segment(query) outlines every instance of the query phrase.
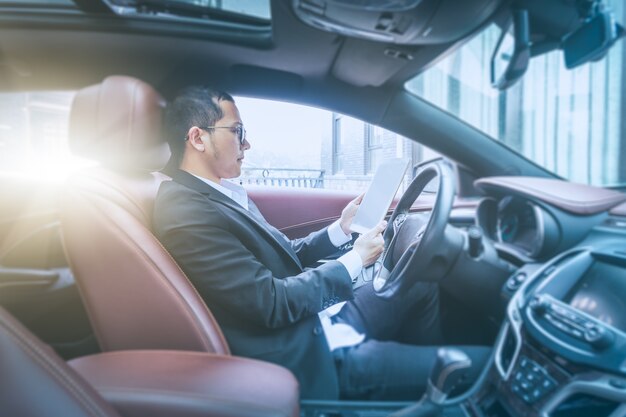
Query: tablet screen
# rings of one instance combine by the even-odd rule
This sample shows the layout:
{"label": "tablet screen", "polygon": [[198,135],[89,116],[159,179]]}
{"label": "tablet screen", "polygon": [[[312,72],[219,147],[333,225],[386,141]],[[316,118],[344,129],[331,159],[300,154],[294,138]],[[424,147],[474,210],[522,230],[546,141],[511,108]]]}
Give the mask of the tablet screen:
{"label": "tablet screen", "polygon": [[404,177],[405,172],[408,166],[409,160],[404,158],[395,158],[384,162],[379,166],[367,191],[358,209],[351,226],[351,231],[359,233],[364,233],[376,226],[384,217]]}

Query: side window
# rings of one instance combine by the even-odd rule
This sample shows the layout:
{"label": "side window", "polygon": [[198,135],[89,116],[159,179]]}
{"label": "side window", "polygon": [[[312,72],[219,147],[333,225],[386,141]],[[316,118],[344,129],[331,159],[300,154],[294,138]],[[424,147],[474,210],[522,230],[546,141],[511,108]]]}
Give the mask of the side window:
{"label": "side window", "polygon": [[[238,97],[236,100],[246,127],[252,148],[247,153],[241,176],[242,183],[279,187],[320,188],[342,190],[365,190],[380,163],[389,158],[402,157],[410,159],[413,166],[436,155],[429,149],[387,130],[344,115],[314,108],[282,102]],[[73,171],[95,163],[70,154],[68,143],[68,129],[70,108],[75,92],[21,92],[17,93],[0,93],[0,176],[26,176],[48,181],[61,181]],[[412,169],[406,171],[409,183]]]}
{"label": "side window", "polygon": [[[348,116],[309,107],[287,103],[238,97],[236,101],[246,128],[251,146],[245,157],[240,180],[244,184],[279,187],[321,188],[326,189],[362,191],[366,190],[380,163],[391,158],[409,158],[412,167],[423,161],[438,156],[432,150],[390,131]],[[410,182],[413,170],[408,168],[404,187]]]}
{"label": "side window", "polygon": [[27,176],[48,181],[61,180],[74,170],[92,164],[91,162],[72,156],[67,143],[70,107],[75,92],[21,92],[19,93],[0,93],[0,175]]}

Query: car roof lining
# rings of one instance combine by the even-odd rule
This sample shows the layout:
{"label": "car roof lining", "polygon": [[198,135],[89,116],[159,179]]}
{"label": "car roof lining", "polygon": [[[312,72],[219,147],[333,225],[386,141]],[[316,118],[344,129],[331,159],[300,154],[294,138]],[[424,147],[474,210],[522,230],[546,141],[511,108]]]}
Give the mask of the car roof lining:
{"label": "car roof lining", "polygon": [[[415,112],[427,111],[424,102],[403,90],[406,80],[432,65],[469,38],[451,44],[393,47],[412,54],[412,60],[397,65],[384,51],[391,46],[363,40],[350,39],[309,27],[297,20],[288,1],[273,1],[272,5],[273,27],[270,33],[260,31],[235,34],[227,31],[220,35],[191,30],[173,35],[172,30],[160,36],[156,29],[145,30],[131,21],[123,31],[117,30],[125,23],[77,12],[66,26],[68,14],[61,14],[57,21],[51,16],[25,14],[0,16],[0,91],[73,90],[99,82],[110,74],[122,74],[137,77],[149,83],[170,98],[182,87],[192,84],[211,84],[237,95],[279,100],[314,106],[338,112],[389,128],[452,156],[454,149],[445,149],[436,141],[446,135],[442,127],[431,126],[437,119],[445,126],[460,122],[450,116],[427,119],[415,118]],[[493,163],[493,176],[506,171],[507,167]],[[537,167],[529,167],[523,174],[538,173]],[[541,8],[536,0],[526,0],[531,7]],[[484,134],[464,132],[471,136],[487,138]],[[494,18],[508,11],[503,5]],[[36,23],[45,16],[48,21],[40,26]]]}
{"label": "car roof lining", "polygon": [[[154,73],[178,65],[177,74],[198,72],[206,74],[203,81],[225,80],[232,65],[250,66],[275,70],[282,74],[298,74],[301,78],[329,82],[333,79],[350,85],[379,87],[388,91],[400,88],[408,78],[426,69],[448,52],[469,39],[436,45],[393,45],[348,38],[311,28],[301,22],[294,14],[289,1],[272,1],[273,26],[270,30],[245,28],[240,25],[224,25],[212,28],[203,25],[150,22],[145,19],[124,19],[83,13],[76,10],[71,13],[39,14],[13,8],[5,9],[0,3],[0,33],[2,37],[14,35],[10,42],[0,40],[4,53],[3,66],[17,68],[14,72],[31,74],[28,78],[24,77],[16,85],[33,88],[45,88],[46,81],[38,78],[36,67],[69,63],[66,68],[77,75],[66,77],[75,88],[82,87],[88,70],[95,74],[91,82],[100,81],[95,77],[105,73],[128,73],[152,83],[159,88],[175,89],[179,82],[173,77],[154,77]],[[533,16],[533,22],[543,22],[547,15],[558,12],[564,14],[565,5],[559,4],[548,7],[539,0],[523,0]],[[542,23],[547,36],[554,36],[573,25],[575,13],[568,9],[568,23],[555,27]],[[68,38],[61,33],[73,31],[81,38],[73,47],[63,47]],[[199,59],[197,72],[181,58],[181,50],[187,50],[189,59]],[[498,13],[480,24],[472,23],[474,33],[490,22]],[[114,64],[125,55],[129,61],[129,67]],[[249,73],[249,85],[264,80]],[[88,37],[91,48],[79,46],[84,37]],[[12,46],[16,41],[25,47],[18,53]],[[504,2],[499,13],[507,9],[508,3]],[[153,42],[161,50],[155,55]],[[393,56],[393,51],[399,52],[401,57]],[[307,45],[306,52],[302,50],[301,44]],[[106,62],[100,63],[102,56],[106,57]],[[223,43],[231,44],[228,48],[223,47]],[[37,47],[39,41],[46,46]],[[0,88],[8,88],[5,82]]]}

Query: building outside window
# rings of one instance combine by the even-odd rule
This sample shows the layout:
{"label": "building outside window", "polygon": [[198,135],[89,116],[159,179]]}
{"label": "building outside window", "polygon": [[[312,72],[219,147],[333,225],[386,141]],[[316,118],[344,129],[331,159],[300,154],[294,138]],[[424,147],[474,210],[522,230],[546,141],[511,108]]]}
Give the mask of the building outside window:
{"label": "building outside window", "polygon": [[342,160],[343,162],[342,141],[342,115],[333,112],[332,117],[332,173],[337,174],[343,172],[343,167]]}
{"label": "building outside window", "polygon": [[365,139],[366,149],[365,174],[373,174],[381,161],[383,146],[383,137],[384,131],[379,127],[365,123]]}
{"label": "building outside window", "polygon": [[[505,91],[498,91],[492,87],[488,76],[490,59],[501,32],[497,25],[493,25],[429,69],[407,82],[406,87],[408,91],[447,111],[499,141],[541,166],[573,182],[604,186],[618,186],[626,183],[626,163],[622,156],[626,147],[626,124],[623,117],[626,106],[625,81],[622,77],[626,63],[626,43],[613,47],[603,59],[569,70],[565,69],[563,54],[559,49],[532,58],[527,71],[522,79]],[[608,0],[607,4],[613,11],[618,21],[626,21],[626,8],[623,1]]]}

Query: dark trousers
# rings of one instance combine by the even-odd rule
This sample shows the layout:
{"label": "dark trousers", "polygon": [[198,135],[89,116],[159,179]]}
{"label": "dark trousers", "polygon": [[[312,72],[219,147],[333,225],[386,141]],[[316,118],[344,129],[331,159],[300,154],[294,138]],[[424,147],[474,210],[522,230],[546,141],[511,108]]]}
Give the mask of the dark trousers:
{"label": "dark trousers", "polygon": [[[351,325],[358,331],[366,335],[365,341],[355,346],[337,349],[333,352],[337,366],[341,395],[342,399],[395,400],[418,400],[425,390],[429,373],[436,357],[437,350],[443,342],[440,319],[438,286],[433,283],[419,282],[407,294],[388,300],[376,296],[371,285],[366,285],[356,290],[354,300],[346,304],[335,319]],[[472,360],[472,366],[465,385],[469,386],[481,372],[489,355],[490,348],[476,346],[455,346],[465,351]]]}

